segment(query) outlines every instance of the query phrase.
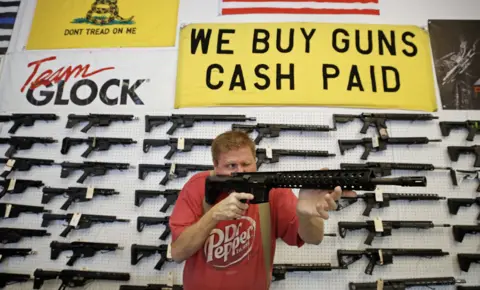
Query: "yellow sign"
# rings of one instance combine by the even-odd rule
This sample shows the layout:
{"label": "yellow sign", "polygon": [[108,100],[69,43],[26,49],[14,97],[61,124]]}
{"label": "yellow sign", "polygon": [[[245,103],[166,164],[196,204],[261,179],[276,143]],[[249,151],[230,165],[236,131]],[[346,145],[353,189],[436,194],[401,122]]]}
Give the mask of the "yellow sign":
{"label": "yellow sign", "polygon": [[27,45],[27,50],[78,48],[142,47],[163,47],[175,45],[177,20],[178,0],[76,0],[72,1],[58,0],[38,0],[29,38]]}
{"label": "yellow sign", "polygon": [[388,108],[433,111],[437,109],[429,44],[427,32],[415,26],[382,25],[303,23],[268,23],[246,24],[196,24],[183,27],[180,33],[178,69],[175,107],[226,106],[332,106],[374,108]]}

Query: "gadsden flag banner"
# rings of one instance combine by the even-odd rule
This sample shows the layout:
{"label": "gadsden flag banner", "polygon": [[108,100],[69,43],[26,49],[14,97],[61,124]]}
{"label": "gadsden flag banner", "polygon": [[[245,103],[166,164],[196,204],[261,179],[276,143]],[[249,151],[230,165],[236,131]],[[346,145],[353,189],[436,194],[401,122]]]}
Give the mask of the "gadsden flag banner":
{"label": "gadsden flag banner", "polygon": [[175,107],[230,106],[332,106],[370,108],[388,108],[433,111],[437,108],[428,33],[417,26],[325,23],[212,23],[186,25],[180,33]]}
{"label": "gadsden flag banner", "polygon": [[251,14],[305,14],[342,15],[380,15],[379,0],[221,0],[221,15]]}
{"label": "gadsden flag banner", "polygon": [[73,1],[57,0],[38,0],[29,38],[27,45],[28,50],[79,48],[141,47],[167,47],[175,45],[177,20],[178,0],[77,0]]}

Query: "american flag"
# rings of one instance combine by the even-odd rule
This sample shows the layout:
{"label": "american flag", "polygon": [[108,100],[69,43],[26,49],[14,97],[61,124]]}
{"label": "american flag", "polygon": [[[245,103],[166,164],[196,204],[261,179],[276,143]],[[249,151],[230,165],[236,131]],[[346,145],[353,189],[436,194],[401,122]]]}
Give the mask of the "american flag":
{"label": "american flag", "polygon": [[380,15],[379,0],[221,0],[221,15],[252,14],[316,14],[345,15]]}
{"label": "american flag", "polygon": [[18,10],[20,5],[20,1],[16,1],[0,0],[0,56],[5,55],[8,49],[16,18]]}

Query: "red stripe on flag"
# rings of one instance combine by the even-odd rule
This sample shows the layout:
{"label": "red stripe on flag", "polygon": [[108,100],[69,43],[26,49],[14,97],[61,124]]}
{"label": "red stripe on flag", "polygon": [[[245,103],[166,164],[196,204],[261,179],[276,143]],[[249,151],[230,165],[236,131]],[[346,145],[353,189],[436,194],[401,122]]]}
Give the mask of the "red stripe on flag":
{"label": "red stripe on flag", "polygon": [[377,3],[380,1],[378,0],[223,0],[223,2],[284,2],[299,3],[306,2],[327,3],[365,3],[363,4],[370,3]]}
{"label": "red stripe on flag", "polygon": [[324,14],[347,15],[380,15],[380,11],[377,9],[333,9],[317,8],[319,9],[311,8],[282,8],[260,7],[256,7],[252,8],[226,8],[222,9],[222,15],[254,14]]}

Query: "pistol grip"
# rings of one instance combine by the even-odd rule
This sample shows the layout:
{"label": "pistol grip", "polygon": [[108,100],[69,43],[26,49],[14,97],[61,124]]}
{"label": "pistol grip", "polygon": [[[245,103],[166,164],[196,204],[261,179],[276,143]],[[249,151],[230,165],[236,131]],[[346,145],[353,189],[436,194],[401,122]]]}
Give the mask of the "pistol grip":
{"label": "pistol grip", "polygon": [[160,210],[161,211],[159,212],[166,213],[170,206],[170,202],[169,204],[168,199],[165,204],[164,204]]}
{"label": "pistol grip", "polygon": [[161,269],[166,261],[166,257],[165,257],[162,255],[159,261],[155,266],[154,269],[157,270],[161,270]]}
{"label": "pistol grip", "polygon": [[368,121],[364,121],[363,125],[360,131],[360,133],[365,134],[366,134],[371,123]]}
{"label": "pistol grip", "polygon": [[369,245],[371,245],[374,239],[375,235],[375,233],[373,232],[369,232],[369,233],[365,241],[364,240],[364,244]]}
{"label": "pistol grip", "polygon": [[166,172],[165,176],[163,177],[159,184],[164,186],[168,183],[169,179],[169,172]]}
{"label": "pistol grip", "polygon": [[171,231],[167,223],[165,231],[162,234],[159,239],[163,240],[167,240],[166,239],[170,234]]}
{"label": "pistol grip", "polygon": [[86,133],[93,127],[94,123],[93,121],[91,122],[89,122],[85,127],[81,129],[81,132]]}
{"label": "pistol grip", "polygon": [[67,262],[66,265],[69,266],[73,266],[77,259],[81,257],[81,254],[78,254],[74,252],[70,258]]}
{"label": "pistol grip", "polygon": [[14,122],[13,126],[9,129],[8,133],[13,134],[17,133],[16,132],[22,124],[22,122],[20,121],[14,121]]}
{"label": "pistol grip", "polygon": [[375,258],[371,258],[369,261],[369,262],[366,268],[364,273],[370,275],[372,275],[374,268],[375,268],[376,260]]}
{"label": "pistol grip", "polygon": [[72,229],[73,231],[74,227],[70,225],[69,225],[61,232],[60,236],[66,238],[71,231]]}
{"label": "pistol grip", "polygon": [[176,151],[176,150],[175,146],[171,146],[170,149],[164,157],[164,159],[170,160],[172,156],[173,156]]}
{"label": "pistol grip", "polygon": [[361,156],[361,160],[367,160],[369,155],[371,151],[371,148],[367,147],[365,147],[365,149],[362,155]]}
{"label": "pistol grip", "polygon": [[261,141],[263,138],[264,137],[262,133],[259,132],[257,136],[254,141],[254,142],[257,146]]}
{"label": "pistol grip", "polygon": [[90,146],[89,146],[86,151],[81,154],[81,157],[85,158],[89,158],[88,157],[90,154],[94,149],[94,147]]}
{"label": "pistol grip", "polygon": [[480,167],[480,153],[479,151],[476,155],[475,161],[474,163],[474,167]]}
{"label": "pistol grip", "polygon": [[468,133],[466,140],[469,141],[474,141],[475,136],[477,132],[477,129],[473,128],[469,128]]}
{"label": "pistol grip", "polygon": [[177,123],[173,121],[172,122],[172,126],[168,129],[167,134],[169,135],[173,135],[173,134],[176,130],[178,127],[178,123]]}
{"label": "pistol grip", "polygon": [[15,145],[11,145],[7,150],[5,153],[5,157],[8,157],[9,158],[13,156],[17,151],[17,149]]}
{"label": "pistol grip", "polygon": [[260,168],[264,161],[263,159],[258,159],[256,165],[257,170]]}
{"label": "pistol grip", "polygon": [[367,203],[366,207],[363,213],[361,214],[364,216],[365,216],[369,217],[372,210],[374,206],[373,204]]}
{"label": "pistol grip", "polygon": [[73,200],[73,198],[69,197],[66,201],[61,207],[62,210],[68,210],[69,206],[72,204]]}
{"label": "pistol grip", "polygon": [[88,172],[84,172],[77,181],[77,183],[83,184],[83,183],[89,175],[89,173]]}

